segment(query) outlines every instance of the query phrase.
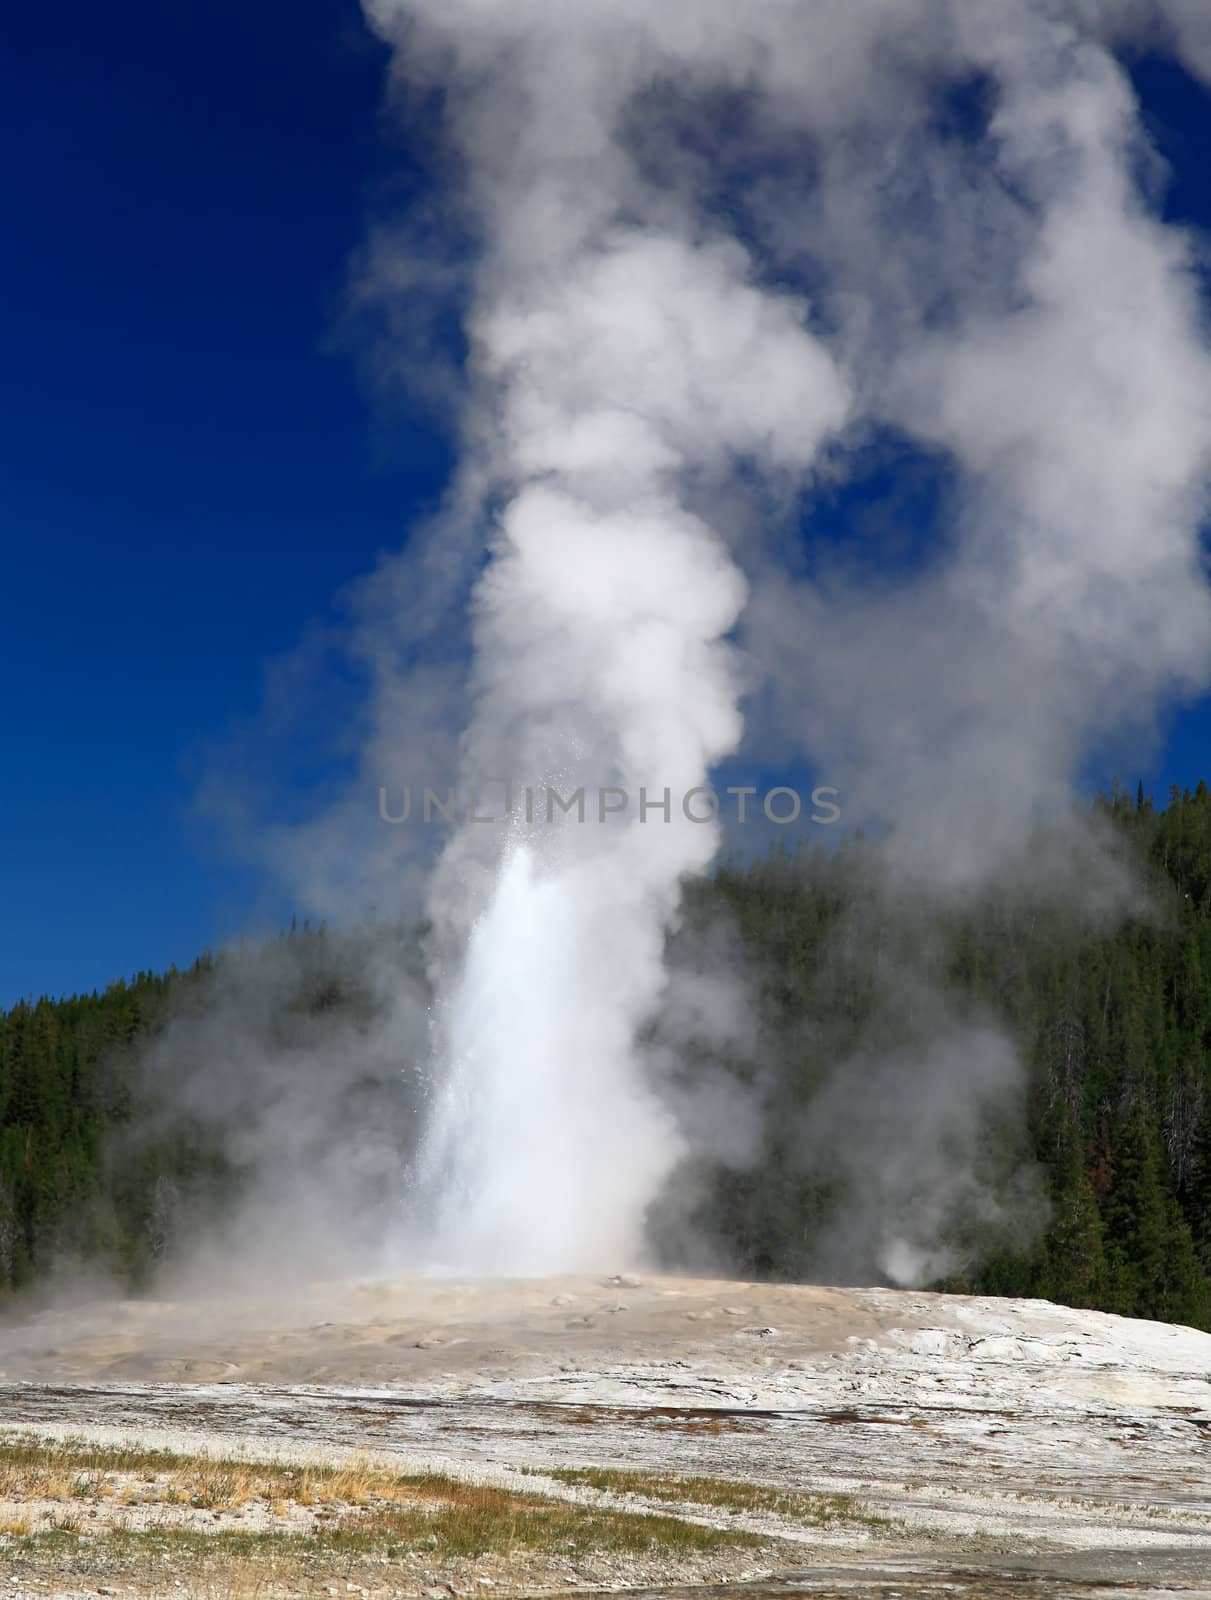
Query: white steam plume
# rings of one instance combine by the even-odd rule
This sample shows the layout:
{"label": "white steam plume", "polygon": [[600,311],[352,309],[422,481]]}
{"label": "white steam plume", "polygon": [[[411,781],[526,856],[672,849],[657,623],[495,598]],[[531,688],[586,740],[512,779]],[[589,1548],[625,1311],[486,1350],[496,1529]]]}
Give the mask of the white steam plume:
{"label": "white steam plume", "polygon": [[[944,455],[956,480],[948,557],[901,584],[803,581],[789,586],[782,571],[759,583],[748,626],[779,687],[778,723],[795,726],[855,808],[874,814],[894,791],[902,859],[926,875],[985,876],[1017,848],[1037,808],[1065,801],[1083,761],[1109,737],[1150,736],[1158,709],[1205,684],[1211,664],[1211,602],[1200,544],[1211,428],[1211,373],[1191,237],[1155,218],[1139,180],[1159,181],[1125,71],[1080,22],[1154,22],[1153,11],[1044,4],[1009,9],[977,4],[953,7],[956,69],[985,77],[989,118],[978,142],[932,139],[906,100],[882,115],[898,124],[883,144],[884,173],[929,220],[931,248],[901,241],[902,211],[879,198],[843,140],[826,153],[825,214],[805,245],[831,257],[868,418]],[[907,163],[922,161],[926,182],[916,194]]]}
{"label": "white steam plume", "polygon": [[[556,828],[462,829],[433,876],[440,1080],[420,1183],[436,1256],[455,1265],[521,1271],[620,1261],[640,1250],[644,1210],[679,1156],[680,1135],[650,1089],[639,1034],[664,990],[663,939],[684,875],[706,868],[718,844],[715,826],[636,821],[638,789],[682,795],[743,748],[742,698],[760,681],[777,724],[862,811],[899,813],[899,862],[930,878],[976,879],[1019,848],[1037,809],[1067,794],[1083,759],[1115,726],[1147,726],[1169,698],[1205,683],[1211,666],[1211,606],[1198,541],[1211,421],[1211,371],[1187,237],[1160,224],[1142,183],[1159,181],[1116,48],[1158,43],[1211,68],[1211,26],[1196,5],[1055,0],[365,0],[407,86],[440,93],[475,246],[457,529],[489,525],[487,566],[476,582],[464,773],[574,788],[617,784],[632,796],[628,817]],[[842,582],[789,557],[785,510],[799,491],[853,472],[861,446],[889,430],[945,457],[957,485],[947,540],[921,576]],[[415,665],[401,666],[387,608],[377,609],[379,714],[367,761],[377,784]],[[991,1101],[1018,1072],[1013,1051],[986,1049]],[[384,295],[410,277],[386,243],[374,259]],[[464,537],[452,565],[473,571],[478,546]],[[964,1070],[951,1029],[939,1072]],[[439,524],[425,547],[430,570],[451,524]],[[398,586],[408,564],[387,566],[375,592]]]}

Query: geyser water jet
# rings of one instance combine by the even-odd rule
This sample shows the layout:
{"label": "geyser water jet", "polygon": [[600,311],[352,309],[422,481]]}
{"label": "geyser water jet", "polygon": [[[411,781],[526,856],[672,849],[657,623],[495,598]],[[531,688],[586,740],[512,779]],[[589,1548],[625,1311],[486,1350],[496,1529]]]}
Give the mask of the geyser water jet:
{"label": "geyser water jet", "polygon": [[531,1274],[634,1261],[641,1247],[641,1203],[659,1187],[680,1151],[676,1131],[642,1078],[631,1033],[639,1009],[656,999],[644,977],[652,972],[652,951],[626,947],[636,926],[635,908],[608,899],[576,869],[544,875],[532,851],[519,845],[504,862],[493,897],[472,931],[464,971],[444,1016],[443,1054],[448,1064],[422,1154],[420,1174],[433,1261],[477,1272]]}

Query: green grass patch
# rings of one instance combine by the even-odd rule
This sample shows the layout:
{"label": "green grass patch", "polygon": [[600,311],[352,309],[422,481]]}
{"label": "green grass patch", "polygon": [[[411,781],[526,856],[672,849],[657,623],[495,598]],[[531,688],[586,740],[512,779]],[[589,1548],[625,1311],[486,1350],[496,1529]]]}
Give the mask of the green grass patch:
{"label": "green grass patch", "polygon": [[119,1529],[85,1534],[73,1523],[16,1538],[13,1545],[29,1552],[64,1549],[65,1541],[85,1543],[95,1550],[110,1546],[114,1553],[141,1551],[166,1555],[209,1552],[252,1554],[274,1550],[287,1554],[305,1546],[318,1552],[397,1555],[416,1550],[438,1559],[506,1555],[519,1550],[562,1554],[611,1553],[677,1556],[762,1545],[765,1541],[746,1533],[708,1528],[670,1516],[635,1514],[481,1490],[481,1495],[431,1510],[392,1508],[304,1533],[288,1531],[259,1532],[217,1528],[212,1532],[181,1528]]}
{"label": "green grass patch", "polygon": [[581,1485],[614,1494],[631,1494],[650,1500],[718,1508],[734,1512],[764,1512],[791,1519],[802,1525],[819,1526],[841,1523],[886,1526],[886,1520],[867,1513],[850,1495],[822,1494],[786,1490],[732,1480],[692,1476],[686,1477],[633,1471],[593,1469],[550,1469],[544,1475],[570,1485]]}

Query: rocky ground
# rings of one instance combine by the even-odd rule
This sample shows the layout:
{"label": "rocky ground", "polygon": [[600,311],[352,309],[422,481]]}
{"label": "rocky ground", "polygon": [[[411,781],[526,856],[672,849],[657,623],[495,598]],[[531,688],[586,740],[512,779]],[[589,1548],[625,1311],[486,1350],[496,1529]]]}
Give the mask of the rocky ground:
{"label": "rocky ground", "polygon": [[[1211,1335],[1034,1302],[618,1275],[527,1282],[446,1280],[314,1286],[289,1298],[99,1304],[37,1314],[0,1330],[0,1421],[14,1433],[298,1461],[368,1460],[641,1512],[670,1512],[669,1490],[651,1492],[655,1477],[690,1476],[787,1492],[787,1503],[700,1503],[687,1490],[673,1510],[696,1524],[747,1536],[747,1549],[708,1552],[658,1566],[634,1556],[529,1559],[518,1566],[397,1566],[347,1580],[369,1593],[423,1593],[426,1588],[522,1592],[688,1586],[844,1596],[1171,1594],[1211,1597]],[[14,1559],[15,1592],[54,1592],[55,1570]],[[62,1571],[63,1593],[96,1593]],[[584,1471],[645,1474],[593,1482]],[[815,1515],[826,1496],[839,1514]]]}

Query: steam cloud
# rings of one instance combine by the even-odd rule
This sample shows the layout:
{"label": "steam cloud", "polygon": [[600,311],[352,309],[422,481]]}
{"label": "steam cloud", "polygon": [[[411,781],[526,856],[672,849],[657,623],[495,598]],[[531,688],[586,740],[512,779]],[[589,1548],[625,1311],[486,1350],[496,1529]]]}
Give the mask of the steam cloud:
{"label": "steam cloud", "polygon": [[[275,840],[321,912],[343,912],[407,867],[418,836],[381,828],[366,844],[365,793],[440,768],[457,725],[462,776],[686,793],[725,763],[777,747],[842,789],[849,819],[896,817],[886,856],[891,876],[948,894],[1017,864],[1039,813],[1063,808],[1085,760],[1124,728],[1147,735],[1166,706],[1211,677],[1211,601],[1200,546],[1211,423],[1211,371],[1190,237],[1157,214],[1164,179],[1117,52],[1157,47],[1211,78],[1211,16],[1201,4],[1042,0],[364,0],[370,24],[392,44],[400,104],[415,118],[441,116],[447,197],[415,230],[379,231],[362,262],[357,301],[382,315],[384,371],[407,370],[428,290],[464,299],[468,361],[440,385],[462,439],[461,465],[445,511],[350,597],[353,651],[376,685],[358,782],[322,822]],[[702,1127],[656,1094],[642,1027],[668,996],[663,943],[685,878],[710,866],[720,835],[674,809],[667,825],[618,816],[605,825],[460,830],[428,877],[437,1078],[411,1205],[425,1259],[467,1270],[538,1271],[621,1263],[642,1253],[645,1211]],[[935,993],[937,1046],[919,1068],[914,1117],[848,1116],[852,1081],[903,1083],[911,1062],[841,1063],[804,1145],[865,1151],[848,1164],[865,1195],[835,1254],[908,1282],[945,1265],[928,1234],[950,1203],[980,1204],[962,1170],[930,1175],[929,1151],[1016,1091],[1017,1052],[986,1019],[959,1019]],[[943,463],[949,488],[939,544],[907,573],[811,548],[812,510],[892,445]],[[911,1201],[917,1233],[888,1228]]]}

